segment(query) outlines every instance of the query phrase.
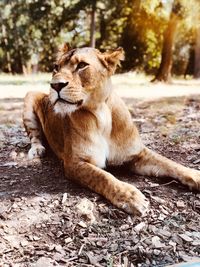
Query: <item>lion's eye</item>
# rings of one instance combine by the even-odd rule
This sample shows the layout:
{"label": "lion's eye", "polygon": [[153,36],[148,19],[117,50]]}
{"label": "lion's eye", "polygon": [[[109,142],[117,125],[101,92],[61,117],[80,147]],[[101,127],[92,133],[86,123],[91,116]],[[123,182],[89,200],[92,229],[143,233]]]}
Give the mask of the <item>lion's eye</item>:
{"label": "lion's eye", "polygon": [[77,70],[82,69],[89,65],[88,63],[84,62],[79,62],[77,66]]}

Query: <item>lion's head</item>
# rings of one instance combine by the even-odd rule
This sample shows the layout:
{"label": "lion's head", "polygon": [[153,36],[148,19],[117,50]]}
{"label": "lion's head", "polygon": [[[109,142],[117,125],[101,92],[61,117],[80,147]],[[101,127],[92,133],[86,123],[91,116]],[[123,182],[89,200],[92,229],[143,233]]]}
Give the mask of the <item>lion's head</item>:
{"label": "lion's head", "polygon": [[99,103],[104,102],[110,93],[109,78],[115,71],[116,67],[123,58],[123,50],[120,48],[112,52],[101,53],[99,50],[87,47],[85,48],[79,48],[70,50],[66,44],[59,51],[52,78],[50,92],[49,96],[51,103],[54,107],[54,111],[62,115],[73,112],[82,107],[88,108],[93,107]]}

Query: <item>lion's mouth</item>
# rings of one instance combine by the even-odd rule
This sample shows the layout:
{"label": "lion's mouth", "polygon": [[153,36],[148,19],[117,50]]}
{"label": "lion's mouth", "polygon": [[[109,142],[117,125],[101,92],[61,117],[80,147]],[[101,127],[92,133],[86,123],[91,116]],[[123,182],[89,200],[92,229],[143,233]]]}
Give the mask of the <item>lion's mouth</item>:
{"label": "lion's mouth", "polygon": [[60,97],[56,99],[58,100],[55,101],[55,104],[59,102],[63,103],[67,103],[67,104],[80,106],[83,102],[83,100],[80,100],[73,102],[69,100],[64,99]]}

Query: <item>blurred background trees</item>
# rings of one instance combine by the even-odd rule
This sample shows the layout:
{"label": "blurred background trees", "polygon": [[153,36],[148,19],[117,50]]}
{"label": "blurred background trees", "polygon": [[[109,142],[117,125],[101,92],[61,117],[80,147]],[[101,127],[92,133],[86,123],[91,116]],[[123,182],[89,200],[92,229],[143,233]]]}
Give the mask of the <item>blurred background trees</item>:
{"label": "blurred background trees", "polygon": [[51,71],[54,55],[58,46],[64,42],[69,42],[72,47],[92,46],[102,50],[111,49],[121,46],[125,49],[126,59],[122,65],[122,71],[136,70],[155,75],[155,80],[170,81],[171,74],[182,75],[186,76],[188,74],[192,75],[196,78],[200,78],[200,4],[199,0],[120,0],[109,0],[105,1],[99,0],[18,0],[14,1],[4,0],[0,0],[0,19],[1,23],[0,40],[0,70],[4,72],[19,73],[33,73],[39,71]]}

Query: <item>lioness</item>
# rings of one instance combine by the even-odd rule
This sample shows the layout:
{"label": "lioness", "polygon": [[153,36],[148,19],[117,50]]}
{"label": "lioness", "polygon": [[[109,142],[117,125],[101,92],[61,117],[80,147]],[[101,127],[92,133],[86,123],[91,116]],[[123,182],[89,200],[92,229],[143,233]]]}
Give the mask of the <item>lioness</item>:
{"label": "lioness", "polygon": [[137,129],[132,120],[129,112],[123,101],[114,93],[111,84],[110,77],[115,71],[116,67],[124,57],[123,50],[120,48],[112,52],[102,53],[96,49],[90,48],[79,48],[71,50],[65,44],[59,53],[52,77],[50,91],[48,95],[36,92],[29,92],[26,96],[24,102],[23,120],[27,132],[31,142],[31,148],[29,151],[29,158],[42,157],[46,149],[41,142],[43,132],[50,146],[57,156],[63,161],[65,173],[67,177],[76,181],[102,195],[115,205],[128,213],[142,215],[148,210],[148,201],[144,195],[133,185],[121,181],[103,169],[108,165],[119,165],[127,163],[131,170],[140,175],[155,176],[166,176],[176,178],[191,189],[200,189],[200,172],[183,166],[156,153],[145,147],[141,140]]}

